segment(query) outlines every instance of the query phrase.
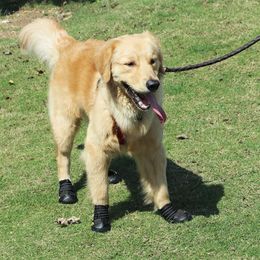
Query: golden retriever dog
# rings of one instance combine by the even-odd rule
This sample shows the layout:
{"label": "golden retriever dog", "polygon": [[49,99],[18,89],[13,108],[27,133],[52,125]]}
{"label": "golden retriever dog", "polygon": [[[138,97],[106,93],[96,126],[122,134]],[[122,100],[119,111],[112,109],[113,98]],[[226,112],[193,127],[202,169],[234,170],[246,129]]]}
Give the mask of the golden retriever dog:
{"label": "golden retriever dog", "polygon": [[48,104],[50,121],[57,149],[57,162],[59,185],[59,203],[74,203],[78,200],[70,178],[70,156],[74,138],[82,118],[86,116],[88,120],[87,134],[84,145],[83,157],[85,162],[89,188],[94,208],[94,216],[92,230],[98,232],[105,232],[111,229],[108,210],[109,201],[108,194],[108,171],[111,160],[117,155],[126,154],[135,159],[146,198],[147,203],[153,203],[163,218],[172,223],[184,222],[191,219],[191,215],[186,211],[174,208],[170,202],[166,177],[166,156],[162,142],[163,134],[163,124],[167,118],[162,106],[162,92],[163,60],[159,42],[155,36],[148,32],[123,36],[106,41],[95,40],[91,39],[84,42],[77,41],[73,38],[53,20],[45,19],[38,19],[23,28],[19,37],[21,48],[28,53],[35,55],[47,64],[51,72]]}

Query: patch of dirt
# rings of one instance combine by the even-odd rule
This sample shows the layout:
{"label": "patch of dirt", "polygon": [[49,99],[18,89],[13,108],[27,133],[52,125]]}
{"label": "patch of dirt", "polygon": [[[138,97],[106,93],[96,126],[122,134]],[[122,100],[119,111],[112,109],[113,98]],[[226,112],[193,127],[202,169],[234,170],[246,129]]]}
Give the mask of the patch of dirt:
{"label": "patch of dirt", "polygon": [[46,10],[42,10],[34,8],[28,9],[25,8],[18,11],[12,14],[2,17],[1,16],[0,23],[0,38],[16,38],[18,34],[22,27],[36,19],[45,17],[48,18],[52,18],[56,20],[66,20],[70,18],[72,16],[70,12],[64,12],[63,8],[61,7],[56,7]]}

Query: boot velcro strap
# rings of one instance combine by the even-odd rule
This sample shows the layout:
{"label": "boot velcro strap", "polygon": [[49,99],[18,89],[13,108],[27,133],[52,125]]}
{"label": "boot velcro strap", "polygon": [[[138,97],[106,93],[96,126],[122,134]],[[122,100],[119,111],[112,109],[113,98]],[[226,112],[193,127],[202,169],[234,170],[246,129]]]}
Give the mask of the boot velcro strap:
{"label": "boot velcro strap", "polygon": [[171,223],[181,223],[186,221],[190,221],[192,219],[192,215],[188,212],[184,210],[180,209],[176,210],[172,205],[170,202],[169,204],[167,204],[162,208],[159,211],[162,217],[167,221]]}
{"label": "boot velcro strap", "polygon": [[95,205],[94,210],[94,221],[98,219],[105,220],[109,221],[109,217],[108,210],[109,206],[107,205]]}
{"label": "boot velcro strap", "polygon": [[70,180],[63,180],[58,183],[60,184],[59,193],[61,194],[65,192],[70,192],[74,193],[75,192],[72,184]]}

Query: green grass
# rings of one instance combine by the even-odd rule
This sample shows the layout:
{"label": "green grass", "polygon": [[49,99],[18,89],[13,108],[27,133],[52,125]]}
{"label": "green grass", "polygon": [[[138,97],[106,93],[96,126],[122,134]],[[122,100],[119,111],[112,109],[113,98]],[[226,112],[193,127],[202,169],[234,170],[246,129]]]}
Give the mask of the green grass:
{"label": "green grass", "polygon": [[[149,208],[143,206],[134,161],[123,158],[113,162],[113,167],[121,172],[124,179],[122,183],[110,187],[110,196],[112,231],[105,234],[91,233],[92,209],[87,186],[81,185],[84,181],[84,168],[79,159],[80,152],[75,147],[84,140],[86,125],[82,127],[75,141],[72,157],[72,179],[77,183],[79,202],[70,206],[58,205],[57,200],[57,183],[54,147],[46,108],[48,74],[46,68],[34,59],[21,55],[15,38],[2,37],[0,43],[0,191],[0,259],[7,259],[133,259],[256,259],[260,258],[259,223],[259,213],[260,125],[260,43],[242,54],[218,65],[194,71],[177,74],[166,74],[165,79],[165,109],[169,118],[166,124],[164,141],[168,158],[167,174],[171,196],[175,204],[192,212],[194,220],[184,225],[170,225],[165,222]],[[150,30],[160,38],[166,66],[174,66],[197,62],[228,52],[259,34],[260,22],[259,18],[260,8],[259,1],[199,0],[164,0],[160,1],[150,0],[112,1],[110,8],[106,0],[88,4],[69,4],[64,7],[64,12],[72,12],[72,18],[62,22],[67,31],[76,38],[81,40],[92,37],[100,39],[106,39],[124,34]],[[73,215],[80,217],[83,223],[62,229],[54,221],[60,217],[69,217]],[[35,8],[48,12],[53,9],[53,5],[35,5]],[[184,132],[190,139],[180,141],[175,137]],[[6,50],[12,51],[12,55],[3,55]],[[43,74],[37,74],[39,69],[45,70]],[[0,21],[10,18],[2,16]]]}

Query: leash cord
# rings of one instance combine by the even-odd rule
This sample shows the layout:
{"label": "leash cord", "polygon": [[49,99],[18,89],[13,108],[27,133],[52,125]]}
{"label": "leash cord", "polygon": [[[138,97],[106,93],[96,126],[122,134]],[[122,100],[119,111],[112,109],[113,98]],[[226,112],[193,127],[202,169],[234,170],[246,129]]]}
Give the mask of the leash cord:
{"label": "leash cord", "polygon": [[225,60],[234,56],[247,49],[259,41],[260,41],[260,34],[259,36],[240,47],[222,56],[214,58],[210,60],[200,63],[189,65],[178,67],[171,67],[173,68],[168,67],[164,67],[164,71],[165,73],[172,72],[179,72],[191,70],[196,69],[207,66],[215,64]]}

